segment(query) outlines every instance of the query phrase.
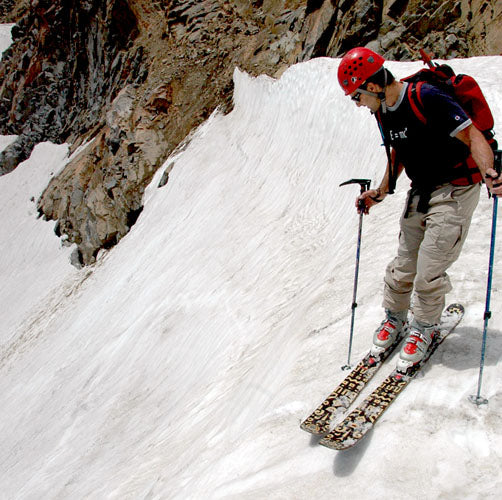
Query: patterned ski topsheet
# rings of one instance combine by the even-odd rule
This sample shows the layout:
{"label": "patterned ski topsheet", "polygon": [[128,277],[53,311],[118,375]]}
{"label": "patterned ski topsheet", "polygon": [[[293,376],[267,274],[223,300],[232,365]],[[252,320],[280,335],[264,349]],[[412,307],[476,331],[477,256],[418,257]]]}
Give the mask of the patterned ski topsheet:
{"label": "patterned ski topsheet", "polygon": [[444,311],[441,320],[440,333],[433,341],[426,356],[420,364],[413,367],[404,375],[395,370],[356,408],[347,416],[341,424],[337,426],[320,441],[321,445],[338,450],[348,449],[357,443],[374,425],[378,419],[408,384],[420,369],[425,364],[445,338],[451,333],[461,320],[464,314],[464,307],[460,304],[451,304]]}
{"label": "patterned ski topsheet", "polygon": [[366,355],[325,400],[324,400],[314,412],[301,423],[300,427],[307,432],[318,435],[322,435],[329,432],[331,422],[335,421],[339,416],[343,415],[371,379],[390,355],[395,349],[407,331],[405,331],[396,340],[392,346],[380,357],[372,356],[370,352]]}

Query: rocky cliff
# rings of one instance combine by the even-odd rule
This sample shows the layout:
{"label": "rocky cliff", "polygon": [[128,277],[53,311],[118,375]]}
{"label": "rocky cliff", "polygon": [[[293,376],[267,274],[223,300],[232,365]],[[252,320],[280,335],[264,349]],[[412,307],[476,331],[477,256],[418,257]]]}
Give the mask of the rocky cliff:
{"label": "rocky cliff", "polygon": [[218,106],[227,111],[231,109],[232,73],[237,66],[252,74],[279,76],[289,65],[318,56],[338,56],[356,45],[368,45],[390,59],[413,59],[418,47],[425,47],[441,58],[501,53],[502,3],[477,0],[307,0],[104,0],[100,1],[54,0],[0,0],[0,16],[4,22],[17,22],[12,31],[14,43],[4,55],[0,67],[0,133],[19,135],[18,140],[0,156],[0,173],[7,173],[29,155],[38,141],[69,142],[73,149],[85,143],[79,155],[50,183],[38,203],[40,213],[47,218],[57,220],[56,233],[79,247],[74,261],[86,264],[92,263],[100,249],[113,246],[126,234],[141,212],[143,191],[155,172],[173,150]]}

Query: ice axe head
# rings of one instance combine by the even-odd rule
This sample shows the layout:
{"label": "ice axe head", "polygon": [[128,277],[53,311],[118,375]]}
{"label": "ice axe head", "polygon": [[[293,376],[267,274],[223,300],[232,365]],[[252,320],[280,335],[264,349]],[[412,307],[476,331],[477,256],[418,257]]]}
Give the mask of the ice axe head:
{"label": "ice axe head", "polygon": [[[356,179],[351,179],[347,181],[340,184],[340,187],[343,186],[351,184],[359,184],[360,186],[360,190],[361,194],[370,189],[371,180],[369,179],[360,179],[354,178]],[[359,204],[359,208],[362,209],[364,208],[364,201],[360,200]]]}
{"label": "ice axe head", "polygon": [[351,184],[359,184],[361,188],[361,193],[362,193],[368,190],[372,181],[369,179],[351,179],[347,181],[340,184],[340,187],[343,186]]}

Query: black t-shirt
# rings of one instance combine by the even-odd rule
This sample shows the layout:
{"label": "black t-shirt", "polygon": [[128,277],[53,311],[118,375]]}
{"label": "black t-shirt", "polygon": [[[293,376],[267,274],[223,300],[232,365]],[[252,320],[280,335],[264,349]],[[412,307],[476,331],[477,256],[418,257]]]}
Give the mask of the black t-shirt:
{"label": "black t-shirt", "polygon": [[470,153],[469,148],[454,136],[472,123],[469,117],[454,99],[437,88],[427,84],[421,85],[420,98],[423,105],[421,111],[427,121],[424,125],[413,110],[409,100],[408,89],[409,84],[404,82],[402,91],[395,105],[387,108],[387,112],[380,114],[383,128],[390,143],[397,153],[398,162],[403,163],[407,175],[412,181],[412,186],[419,188],[428,188],[437,186],[453,179],[455,175],[452,168],[467,158]]}

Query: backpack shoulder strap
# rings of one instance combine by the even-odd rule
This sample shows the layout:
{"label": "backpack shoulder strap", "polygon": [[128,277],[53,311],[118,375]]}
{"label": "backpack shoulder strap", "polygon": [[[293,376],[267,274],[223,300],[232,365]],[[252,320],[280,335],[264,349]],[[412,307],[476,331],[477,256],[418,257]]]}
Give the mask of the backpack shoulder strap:
{"label": "backpack shoulder strap", "polygon": [[421,91],[423,82],[418,82],[416,83],[410,83],[408,86],[408,98],[413,112],[420,121],[424,124],[428,123],[424,114],[424,107],[421,96]]}
{"label": "backpack shoulder strap", "polygon": [[383,122],[380,108],[375,114],[377,122],[381,135],[385,149],[388,161],[389,175],[389,181],[388,194],[394,194],[396,186],[397,178],[397,158],[393,158],[389,139],[388,138],[384,129]]}

